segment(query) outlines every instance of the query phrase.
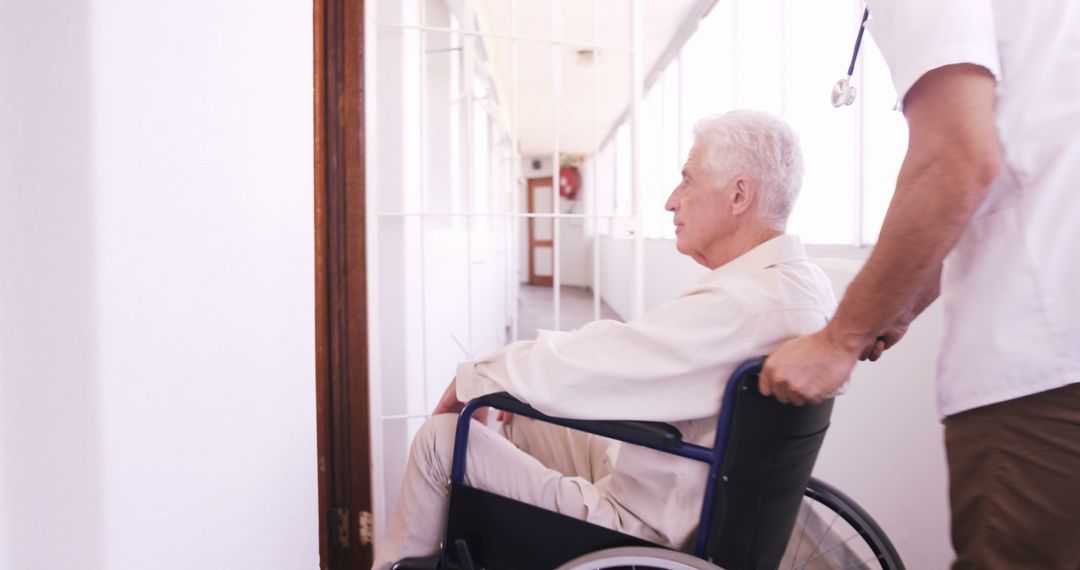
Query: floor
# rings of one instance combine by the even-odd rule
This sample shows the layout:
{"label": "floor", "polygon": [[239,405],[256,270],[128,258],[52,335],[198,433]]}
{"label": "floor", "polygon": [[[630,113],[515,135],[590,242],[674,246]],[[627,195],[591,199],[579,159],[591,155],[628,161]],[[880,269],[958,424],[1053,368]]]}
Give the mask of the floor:
{"label": "floor", "polygon": [[[553,288],[549,286],[523,285],[519,293],[518,339],[523,340],[534,340],[539,329],[554,330],[554,308]],[[593,291],[587,288],[563,285],[560,289],[560,329],[567,331],[576,329],[594,320]],[[601,300],[600,319],[623,320],[609,305]]]}

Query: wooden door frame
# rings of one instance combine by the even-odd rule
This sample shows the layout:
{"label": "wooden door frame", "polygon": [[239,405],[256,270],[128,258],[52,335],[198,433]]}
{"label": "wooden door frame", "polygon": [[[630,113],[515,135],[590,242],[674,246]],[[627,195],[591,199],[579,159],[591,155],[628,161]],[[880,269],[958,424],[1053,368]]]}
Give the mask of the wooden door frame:
{"label": "wooden door frame", "polygon": [[331,570],[370,568],[372,561],[370,530],[372,509],[365,234],[364,41],[364,0],[313,0],[314,58],[314,175],[316,379],[320,569]]}
{"label": "wooden door frame", "polygon": [[[532,285],[553,286],[553,276],[541,276],[535,274],[534,249],[538,243],[541,247],[545,245],[554,249],[554,240],[534,240],[535,225],[538,218],[529,218],[527,226],[528,230],[528,283]],[[530,178],[527,182],[527,212],[533,213],[533,198],[536,187],[550,185],[554,193],[558,187],[554,184],[554,178],[543,178]],[[557,220],[553,218],[552,221],[553,227]],[[551,270],[554,274],[554,266]]]}

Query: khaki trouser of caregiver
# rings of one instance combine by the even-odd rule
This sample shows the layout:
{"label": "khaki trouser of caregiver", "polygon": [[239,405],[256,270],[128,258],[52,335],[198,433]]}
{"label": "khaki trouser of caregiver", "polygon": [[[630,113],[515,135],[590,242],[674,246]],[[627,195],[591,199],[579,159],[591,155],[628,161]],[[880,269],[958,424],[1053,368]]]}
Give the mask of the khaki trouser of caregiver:
{"label": "khaki trouser of caregiver", "polygon": [[1080,383],[964,412],[946,418],[945,423],[946,448],[949,462],[953,544],[957,554],[954,570],[1080,569],[1080,387]]}

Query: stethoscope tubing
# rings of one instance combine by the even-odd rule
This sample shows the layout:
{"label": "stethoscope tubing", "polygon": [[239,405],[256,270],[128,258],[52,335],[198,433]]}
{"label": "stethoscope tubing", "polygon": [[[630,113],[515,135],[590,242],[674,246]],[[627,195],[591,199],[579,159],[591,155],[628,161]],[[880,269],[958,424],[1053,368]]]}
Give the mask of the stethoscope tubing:
{"label": "stethoscope tubing", "polygon": [[868,20],[869,12],[868,8],[864,8],[864,12],[857,36],[850,62],[847,71],[847,77],[851,77],[853,74],[857,59],[860,49],[866,22]]}

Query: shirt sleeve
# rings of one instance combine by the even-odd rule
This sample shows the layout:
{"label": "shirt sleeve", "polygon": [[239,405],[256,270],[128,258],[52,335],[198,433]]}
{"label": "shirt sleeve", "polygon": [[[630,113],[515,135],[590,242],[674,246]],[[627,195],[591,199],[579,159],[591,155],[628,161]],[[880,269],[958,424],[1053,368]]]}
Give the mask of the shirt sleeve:
{"label": "shirt sleeve", "polygon": [[1001,73],[992,0],[899,1],[895,0],[868,0],[870,16],[866,26],[888,65],[899,102],[902,104],[907,93],[916,82],[929,71],[948,65],[966,63],[982,66],[992,73],[995,79],[1000,79]]}
{"label": "shirt sleeve", "polygon": [[536,341],[516,342],[487,357],[459,365],[457,372],[457,393],[462,402],[490,392],[506,391],[547,414],[575,418],[675,421],[714,415],[719,408],[725,379],[740,362],[756,354],[754,334],[740,334],[755,321],[743,311],[737,301],[719,291],[707,289],[689,293],[650,312],[629,324],[608,320],[595,321],[573,332],[541,331]]}

